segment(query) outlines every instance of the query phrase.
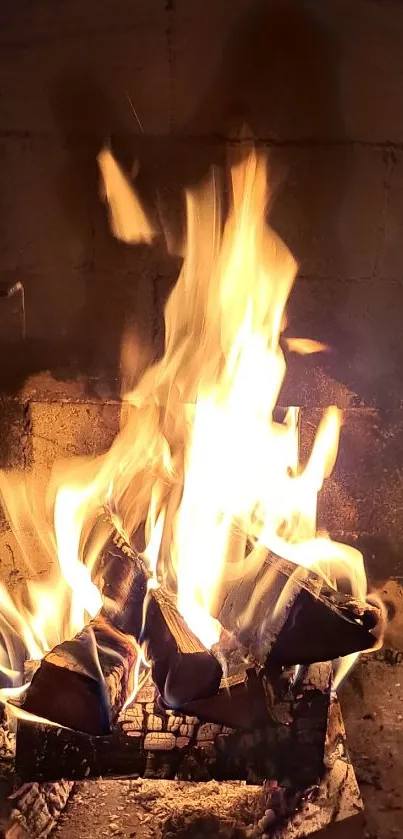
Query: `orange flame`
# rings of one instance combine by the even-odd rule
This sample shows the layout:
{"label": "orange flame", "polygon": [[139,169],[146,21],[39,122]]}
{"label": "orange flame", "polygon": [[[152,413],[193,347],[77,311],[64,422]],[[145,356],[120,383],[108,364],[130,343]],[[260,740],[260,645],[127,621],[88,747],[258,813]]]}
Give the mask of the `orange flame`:
{"label": "orange flame", "polygon": [[[304,568],[313,566],[335,587],[339,577],[349,577],[353,594],[366,597],[366,580],[361,553],[316,532],[317,496],[337,457],[341,415],[337,408],[328,408],[320,425],[307,466],[301,471],[298,454],[298,409],[288,409],[282,422],[276,421],[274,411],[287,367],[279,340],[286,324],[285,309],[298,267],[291,254],[265,220],[267,198],[266,163],[254,150],[231,170],[232,197],[227,218],[223,218],[216,173],[199,189],[187,194],[187,246],[181,274],[165,308],[166,340],[164,357],[145,372],[138,386],[124,395],[121,430],[106,456],[56,465],[49,487],[47,513],[52,510],[53,524],[41,529],[40,537],[58,570],[58,589],[30,588],[34,611],[18,610],[5,590],[0,588],[2,650],[0,667],[11,680],[22,670],[13,646],[22,639],[28,656],[39,657],[49,648],[49,626],[53,640],[73,634],[101,606],[101,598],[90,574],[102,540],[92,547],[92,556],[83,563],[84,546],[96,516],[106,507],[120,530],[132,536],[140,524],[146,522],[147,546],[145,552],[157,586],[162,580],[177,593],[178,608],[194,633],[210,648],[219,638],[221,626],[212,615],[221,584],[259,566],[269,550]],[[153,232],[130,183],[107,150],[99,158],[114,234],[128,242],[151,241]],[[306,353],[325,349],[312,340],[288,339],[289,350]],[[21,506],[12,514],[4,475],[0,483],[12,523],[21,517]],[[68,622],[57,617],[65,613],[67,599],[70,605]]]}

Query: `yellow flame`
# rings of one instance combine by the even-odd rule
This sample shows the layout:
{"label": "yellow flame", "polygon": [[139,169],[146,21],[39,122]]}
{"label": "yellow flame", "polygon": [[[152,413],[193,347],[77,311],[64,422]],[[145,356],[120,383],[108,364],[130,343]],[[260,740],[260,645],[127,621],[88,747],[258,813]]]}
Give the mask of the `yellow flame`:
{"label": "yellow flame", "polygon": [[293,338],[289,337],[284,339],[284,343],[288,350],[302,355],[308,355],[315,354],[319,352],[323,352],[329,350],[328,346],[324,344],[311,339],[301,338]]}
{"label": "yellow flame", "polygon": [[103,149],[98,157],[98,162],[102,176],[105,196],[109,204],[111,221],[111,227],[115,236],[124,241],[131,244],[143,241],[150,243],[154,235],[151,225],[132,188],[129,180],[108,149]]}
{"label": "yellow flame", "polygon": [[[1,670],[13,682],[22,665],[14,649],[23,638],[26,656],[41,657],[54,639],[68,637],[99,609],[102,599],[90,575],[106,533],[85,551],[94,522],[105,508],[116,527],[130,538],[144,522],[147,542],[145,553],[153,576],[150,585],[166,584],[177,596],[178,607],[193,632],[210,648],[218,639],[222,628],[213,614],[221,584],[260,567],[269,550],[295,564],[297,576],[312,566],[333,586],[346,575],[356,596],[366,598],[366,580],[361,553],[316,532],[317,497],[336,460],[342,416],[336,407],[326,410],[305,469],[299,463],[298,410],[290,408],[279,422],[274,410],[287,368],[280,341],[286,324],[285,308],[298,268],[286,246],[266,223],[267,179],[265,159],[252,150],[232,167],[229,211],[225,219],[220,198],[220,181],[215,171],[205,184],[186,195],[187,237],[183,267],[165,309],[166,337],[164,357],[146,371],[137,386],[123,396],[121,429],[109,451],[103,457],[55,464],[43,516],[25,488],[13,508],[8,477],[0,474],[0,489],[12,525],[21,533],[21,517],[37,523],[41,544],[53,562],[52,591],[43,585],[30,588],[33,611],[17,609],[5,589],[0,589],[1,629],[3,640]],[[108,150],[98,157],[114,234],[125,241],[151,241],[153,233],[136,193]],[[317,341],[287,338],[288,349],[306,354],[324,349]],[[133,683],[138,686],[145,663],[140,655]],[[286,589],[275,609],[281,610]],[[246,609],[241,619],[247,621],[250,610]]]}
{"label": "yellow flame", "polygon": [[93,617],[103,605],[99,591],[91,580],[89,569],[80,560],[79,541],[85,518],[88,500],[92,497],[92,486],[81,488],[67,485],[61,487],[56,496],[54,511],[54,521],[58,554],[61,571],[66,581],[76,595],[74,599],[74,611],[72,615],[72,627],[78,629],[82,627],[85,610]]}

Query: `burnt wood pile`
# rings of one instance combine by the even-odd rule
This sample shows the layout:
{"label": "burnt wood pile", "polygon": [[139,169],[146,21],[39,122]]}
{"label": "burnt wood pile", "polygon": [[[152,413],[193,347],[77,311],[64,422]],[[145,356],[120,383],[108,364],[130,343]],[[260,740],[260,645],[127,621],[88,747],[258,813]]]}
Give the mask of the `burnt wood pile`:
{"label": "burnt wood pile", "polygon": [[[59,814],[75,781],[97,776],[195,781],[244,781],[251,785],[273,783],[273,810],[278,820],[289,819],[298,806],[309,807],[326,776],[325,745],[329,749],[332,668],[327,659],[373,646],[379,617],[376,607],[335,591],[310,570],[294,575],[295,566],[267,553],[257,572],[229,585],[216,610],[224,630],[218,646],[209,652],[193,634],[177,610],[174,595],[163,587],[155,588],[145,562],[119,533],[114,530],[100,557],[95,573],[103,598],[102,610],[78,635],[54,648],[41,662],[26,664],[33,678],[22,705],[31,718],[18,720],[15,762],[6,787],[15,796],[7,801],[6,825],[27,824],[36,816],[30,828],[31,836],[44,836]],[[131,704],[125,707],[132,689],[132,676],[140,654],[140,644],[150,665],[148,676]],[[250,603],[247,626],[236,620],[246,602]],[[286,607],[276,616],[273,605],[287,593]],[[264,598],[253,598],[253,592],[266,593]]]}
{"label": "burnt wood pile", "polygon": [[[239,826],[237,835],[259,839],[272,831],[278,839],[286,835],[296,839],[318,831],[342,819],[347,821],[347,835],[362,836],[362,804],[346,745],[344,729],[337,700],[333,696],[328,706],[326,734],[316,729],[316,742],[318,761],[316,769],[321,777],[319,784],[308,785],[308,774],[300,776],[300,789],[292,787],[288,775],[281,784],[271,778],[260,785],[233,784],[226,782],[201,784],[174,782],[167,784],[145,779],[140,783],[126,779],[121,783],[128,815],[132,807],[136,814],[144,797],[148,813],[150,795],[156,823],[163,819],[163,835],[194,835],[198,828],[215,827],[218,835],[226,823]],[[4,839],[45,839],[54,827],[73,789],[72,781],[28,782],[16,789],[12,755],[8,753],[8,761],[3,761],[0,751],[0,772],[3,797],[0,808],[0,836]],[[128,737],[139,730],[146,731],[149,720],[151,691],[150,684],[140,692],[135,705],[121,716],[120,722]],[[309,724],[302,713],[299,717],[299,733],[294,729],[299,742],[299,752],[293,761],[311,758],[306,749],[314,731],[311,718],[319,710],[315,700],[309,706]],[[316,685],[308,681],[306,671],[299,685],[295,685],[294,702],[305,693],[308,686],[312,696],[328,682],[329,666],[309,668]],[[293,765],[287,745],[283,743],[283,758],[279,768]],[[169,726],[181,737],[177,725],[192,725],[182,721],[182,715],[171,715],[176,717]],[[211,736],[211,727],[204,725],[198,729],[197,739],[202,742],[204,736]],[[104,782],[99,786],[102,799],[106,786],[114,795],[113,788]],[[6,788],[13,794],[5,801]],[[323,742],[326,754],[322,760]],[[0,739],[4,730],[0,725]],[[282,708],[283,719],[285,712],[283,703]],[[301,752],[305,743],[305,754]]]}
{"label": "burnt wood pile", "polygon": [[[52,725],[20,721],[18,728],[16,766],[18,775],[25,781],[51,781],[62,777],[76,780],[94,776],[141,776],[147,778],[178,778],[184,780],[245,780],[251,783],[261,783],[265,778],[288,779],[293,788],[303,789],[317,782],[321,774],[329,702],[330,666],[325,664],[304,668],[297,683],[292,687],[283,674],[277,681],[277,696],[267,694],[260,680],[249,689],[252,712],[239,718],[237,728],[220,723],[206,722],[192,714],[162,708],[152,684],[142,690],[131,707],[121,713],[110,734],[98,737]],[[237,705],[238,697],[230,694],[229,703]],[[247,689],[241,686],[241,693]]]}
{"label": "burnt wood pile", "polygon": [[[124,775],[202,780],[213,779],[243,779],[254,783],[269,777],[291,779],[292,785],[312,784],[320,773],[329,697],[330,667],[316,663],[373,646],[379,615],[377,608],[335,591],[310,570],[294,578],[295,566],[269,554],[260,565],[257,579],[246,577],[226,591],[218,615],[224,628],[222,642],[213,652],[206,649],[178,613],[173,594],[162,586],[155,588],[145,562],[115,529],[99,559],[97,574],[104,604],[98,616],[75,637],[55,647],[38,666],[24,700],[24,710],[43,721],[19,721],[17,743],[17,772],[23,781],[48,781],[60,778],[78,779],[96,775]],[[123,710],[131,690],[131,679],[141,644],[151,667],[148,699]],[[247,628],[236,623],[246,596],[251,606]],[[280,618],[273,619],[273,606],[287,589],[288,599]],[[298,682],[293,686],[293,664],[303,664]],[[253,590],[267,593],[253,603]]]}

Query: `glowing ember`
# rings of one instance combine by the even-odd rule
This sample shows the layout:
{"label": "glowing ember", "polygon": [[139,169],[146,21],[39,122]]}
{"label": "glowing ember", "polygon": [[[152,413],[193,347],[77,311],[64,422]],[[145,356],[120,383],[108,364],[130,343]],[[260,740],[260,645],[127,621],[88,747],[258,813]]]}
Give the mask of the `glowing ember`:
{"label": "glowing ember", "polygon": [[[21,684],[24,657],[40,658],[53,643],[70,636],[97,612],[103,600],[90,575],[107,530],[102,530],[96,543],[88,537],[105,509],[119,531],[131,538],[144,521],[147,539],[146,558],[154,587],[163,581],[177,596],[178,608],[191,630],[210,648],[220,637],[221,627],[213,612],[222,585],[259,566],[270,551],[302,567],[313,567],[335,588],[339,579],[349,579],[352,593],[365,601],[366,581],[361,553],[316,532],[317,497],[325,478],[331,473],[337,454],[341,415],[335,407],[324,414],[308,463],[302,472],[298,460],[298,409],[289,409],[281,423],[273,415],[286,370],[280,339],[285,325],[285,307],[296,273],[296,262],[266,221],[266,161],[253,150],[231,170],[232,200],[227,219],[223,218],[218,186],[214,173],[203,187],[187,196],[187,247],[181,274],[166,306],[166,344],[164,357],[146,372],[136,389],[123,395],[122,428],[108,453],[99,459],[67,462],[55,468],[47,498],[54,525],[41,523],[38,535],[58,570],[48,586],[29,586],[32,611],[14,603],[3,587],[0,591],[0,669],[9,685]],[[152,241],[153,231],[131,186],[108,151],[103,151],[99,159],[114,234],[125,241]],[[20,533],[22,521],[37,522],[30,495],[19,493],[25,504],[12,502],[15,486],[2,477],[1,490],[12,526]],[[325,349],[314,340],[288,339],[289,350],[305,354]],[[275,612],[284,607],[285,590]],[[247,608],[241,618],[248,622]]]}

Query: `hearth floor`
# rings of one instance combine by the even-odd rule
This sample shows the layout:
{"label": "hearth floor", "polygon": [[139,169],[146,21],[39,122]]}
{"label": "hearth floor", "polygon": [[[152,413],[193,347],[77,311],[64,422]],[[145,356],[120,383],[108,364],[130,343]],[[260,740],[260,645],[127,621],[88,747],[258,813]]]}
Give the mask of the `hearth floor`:
{"label": "hearth floor", "polygon": [[[243,839],[249,835],[237,824],[237,812],[256,809],[256,789],[234,784],[191,784],[142,780],[138,781],[91,781],[78,783],[52,837],[56,839],[89,839],[111,837],[118,839],[199,839]],[[340,696],[347,733],[347,740],[365,806],[366,839],[401,839],[403,833],[403,663],[392,664],[363,658],[341,690]],[[354,839],[365,834],[357,827],[350,835]],[[347,835],[341,831],[337,836]]]}

